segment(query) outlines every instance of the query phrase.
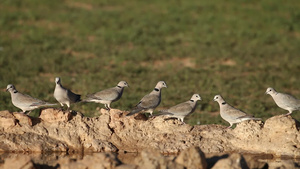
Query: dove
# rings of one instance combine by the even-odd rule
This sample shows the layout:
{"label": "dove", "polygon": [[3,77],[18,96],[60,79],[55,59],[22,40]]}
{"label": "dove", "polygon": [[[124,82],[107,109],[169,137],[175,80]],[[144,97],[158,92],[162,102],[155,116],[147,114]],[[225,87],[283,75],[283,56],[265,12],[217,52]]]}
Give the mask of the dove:
{"label": "dove", "polygon": [[214,101],[218,102],[218,103],[220,107],[220,114],[222,118],[226,121],[230,123],[230,126],[226,128],[231,128],[233,124],[248,120],[261,120],[260,118],[256,118],[251,115],[248,115],[244,112],[240,110],[233,107],[227,103],[225,101],[222,97],[221,95],[217,95],[214,97]]}
{"label": "dove", "polygon": [[107,89],[103,90],[99,92],[87,95],[87,98],[82,102],[92,102],[104,104],[107,109],[109,110],[111,109],[110,105],[111,103],[116,101],[120,99],[123,93],[124,87],[129,87],[128,83],[125,81],[120,81],[117,85],[117,86]]}
{"label": "dove", "polygon": [[61,79],[58,77],[55,78],[56,87],[55,85],[54,95],[55,99],[59,102],[62,107],[65,105],[63,104],[67,105],[68,109],[70,108],[70,104],[73,103],[80,102],[81,100],[81,95],[76,94],[71,91],[68,89],[64,88],[61,84]]}
{"label": "dove", "polygon": [[298,110],[300,110],[300,100],[288,94],[282,93],[277,92],[276,90],[270,87],[266,90],[265,94],[267,94],[271,95],[273,99],[277,105],[279,107],[290,112],[285,115],[290,115],[293,111]]}
{"label": "dove", "polygon": [[167,115],[167,116],[176,118],[182,122],[183,124],[184,122],[184,117],[192,113],[196,108],[198,99],[200,102],[201,98],[199,94],[193,94],[190,100],[187,101],[174,106],[169,108],[170,109],[165,110],[161,110],[161,113],[157,114],[157,116],[163,115]]}
{"label": "dove", "polygon": [[155,108],[160,104],[161,100],[161,91],[163,87],[167,87],[166,83],[163,81],[159,81],[156,85],[153,91],[150,93],[144,96],[133,109],[130,113],[125,116],[130,116],[137,113],[141,111],[149,112],[151,116]]}
{"label": "dove", "polygon": [[6,91],[9,91],[11,95],[11,100],[14,106],[21,109],[24,114],[26,111],[30,111],[27,114],[29,115],[32,110],[42,107],[47,106],[54,106],[58,104],[56,104],[48,103],[44,101],[37,99],[25,94],[23,94],[17,91],[14,85],[10,84],[6,86],[8,87],[7,88]]}

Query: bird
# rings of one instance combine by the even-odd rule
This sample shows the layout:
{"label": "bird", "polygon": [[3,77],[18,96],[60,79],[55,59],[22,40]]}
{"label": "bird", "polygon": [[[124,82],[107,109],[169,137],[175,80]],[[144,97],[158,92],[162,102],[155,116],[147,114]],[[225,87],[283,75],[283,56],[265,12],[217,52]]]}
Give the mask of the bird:
{"label": "bird", "polygon": [[159,81],[156,85],[153,91],[150,93],[144,96],[132,110],[129,114],[125,115],[128,116],[130,116],[137,113],[141,111],[149,112],[151,116],[156,107],[160,104],[161,100],[161,92],[162,88],[166,87],[167,88],[166,82],[162,81]]}
{"label": "bird", "polygon": [[222,118],[226,121],[230,123],[230,124],[231,125],[226,128],[230,128],[234,125],[233,124],[248,120],[261,120],[260,118],[256,118],[251,115],[248,115],[244,112],[240,110],[235,108],[227,103],[226,102],[222,97],[221,95],[217,95],[215,96],[214,97],[214,101],[218,102],[218,103],[220,107],[220,114]]}
{"label": "bird", "polygon": [[14,106],[22,110],[22,113],[26,114],[26,111],[30,111],[27,114],[29,115],[30,114],[32,110],[42,107],[49,106],[54,106],[58,104],[54,104],[50,103],[37,99],[25,94],[20,93],[15,87],[14,85],[10,84],[8,84],[6,90],[6,91],[10,92],[11,96],[11,100]]}
{"label": "bird", "polygon": [[295,97],[288,94],[282,93],[277,92],[274,88],[270,87],[266,90],[265,94],[267,94],[271,95],[273,99],[277,105],[279,107],[283,109],[288,111],[288,113],[284,115],[288,115],[292,114],[292,112],[296,110],[300,110],[300,100],[296,98]]}
{"label": "bird", "polygon": [[56,77],[55,79],[56,87],[55,85],[54,95],[55,99],[59,102],[62,107],[65,105],[63,104],[67,105],[68,109],[66,110],[69,110],[71,102],[72,103],[76,103],[81,101],[81,95],[76,94],[71,91],[68,89],[64,88],[61,84],[61,79],[58,77]]}
{"label": "bird", "polygon": [[117,85],[117,86],[100,91],[96,93],[90,94],[85,97],[87,98],[82,101],[85,102],[91,102],[100,103],[105,105],[106,109],[110,110],[111,109],[110,105],[111,103],[116,101],[120,99],[123,93],[123,91],[125,87],[129,87],[128,83],[125,81],[120,81]]}
{"label": "bird", "polygon": [[196,102],[201,100],[201,98],[199,94],[193,94],[190,100],[189,100],[185,102],[181,103],[169,108],[169,109],[159,111],[162,112],[158,114],[155,116],[165,115],[176,118],[183,123],[184,123],[184,117],[194,112],[196,108],[197,104],[198,103]]}

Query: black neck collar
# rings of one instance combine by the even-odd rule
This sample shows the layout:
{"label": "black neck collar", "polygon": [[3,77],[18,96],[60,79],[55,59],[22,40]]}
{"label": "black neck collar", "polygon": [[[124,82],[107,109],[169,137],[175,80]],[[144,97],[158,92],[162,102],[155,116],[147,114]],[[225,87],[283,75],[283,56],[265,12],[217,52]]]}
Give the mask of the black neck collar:
{"label": "black neck collar", "polygon": [[18,93],[17,89],[16,91],[15,89],[14,93]]}
{"label": "black neck collar", "polygon": [[154,88],[154,90],[158,92],[160,90],[158,88]]}
{"label": "black neck collar", "polygon": [[194,102],[194,100],[189,100],[192,102]]}
{"label": "black neck collar", "polygon": [[228,104],[225,102],[220,103],[223,105]]}
{"label": "black neck collar", "polygon": [[118,85],[117,87],[119,88],[123,88],[122,87]]}

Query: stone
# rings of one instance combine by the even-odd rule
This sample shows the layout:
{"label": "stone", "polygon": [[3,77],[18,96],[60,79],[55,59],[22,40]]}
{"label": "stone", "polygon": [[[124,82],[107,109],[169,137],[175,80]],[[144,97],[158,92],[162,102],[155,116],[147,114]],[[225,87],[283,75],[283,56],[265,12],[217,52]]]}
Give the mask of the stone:
{"label": "stone", "polygon": [[32,161],[30,157],[26,156],[25,157],[23,156],[24,157],[20,157],[10,158],[6,159],[3,166],[3,169],[37,169]]}
{"label": "stone", "polygon": [[249,168],[245,160],[242,155],[237,153],[234,153],[232,154],[227,158],[219,160],[212,168],[213,169],[247,169]]}
{"label": "stone", "polygon": [[6,111],[0,111],[0,131],[6,129],[10,128],[16,125],[16,119],[14,117],[9,111],[5,110]]}
{"label": "stone", "polygon": [[155,150],[147,149],[149,150],[144,150],[140,152],[138,157],[136,157],[134,163],[140,168],[154,169],[161,168],[165,168],[180,169],[184,169],[184,166],[173,162],[169,160],[160,153],[159,151]]}
{"label": "stone", "polygon": [[266,121],[264,124],[260,121],[245,121],[237,125],[236,129],[228,131],[235,137],[230,138],[229,140],[236,150],[251,153],[268,154],[272,154],[277,157],[285,156],[296,157],[300,157],[300,133],[297,126],[299,126],[297,121],[290,116],[278,115],[280,116],[275,116],[268,119]]}
{"label": "stone", "polygon": [[71,112],[67,111],[64,111],[52,108],[47,108],[49,109],[45,109],[41,111],[39,118],[45,122],[53,123],[54,122],[65,122],[69,121],[71,117],[72,117]]}
{"label": "stone", "polygon": [[84,168],[89,169],[113,169],[122,163],[117,159],[117,158],[115,154],[111,153],[93,153],[95,154],[83,156],[83,159],[79,160],[73,160],[67,157],[63,159],[59,160],[60,169],[80,169]]}
{"label": "stone", "polygon": [[192,147],[199,147],[204,154],[213,153],[224,153],[235,152],[248,153],[271,154],[277,157],[286,157],[300,158],[300,142],[299,123],[290,116],[275,116],[267,119],[265,123],[261,121],[245,121],[238,124],[235,129],[224,129],[227,127],[220,125],[198,125],[192,126],[188,124],[183,124],[179,121],[175,119],[167,120],[160,116],[147,118],[144,114],[138,114],[127,117],[128,112],[115,109],[108,110],[100,109],[100,116],[91,118],[82,116],[82,114],[77,112],[62,111],[51,108],[47,108],[42,110],[39,118],[29,117],[27,115],[5,111],[0,111],[0,151],[17,152],[46,152],[61,151],[70,153],[77,152],[141,152],[147,149],[155,150],[165,154],[176,154],[185,151]]}
{"label": "stone", "polygon": [[31,126],[33,125],[33,123],[30,117],[25,114],[21,113],[18,113],[14,112],[13,115],[17,120],[18,124],[22,126],[22,125],[26,125]]}
{"label": "stone", "polygon": [[300,168],[298,164],[297,166],[293,160],[278,161],[280,160],[277,161],[275,160],[273,161],[269,161],[268,164],[268,168],[271,169],[291,169]]}
{"label": "stone", "polygon": [[194,169],[205,169],[207,168],[207,164],[206,159],[204,154],[199,147],[192,147],[185,150],[183,150],[178,156],[175,161],[176,162],[179,164],[183,165],[185,168]]}
{"label": "stone", "polygon": [[[109,115],[103,115],[102,118],[91,118],[83,117],[76,113],[64,112],[50,108],[41,111],[42,120],[37,120],[33,117],[29,118],[19,115],[20,125],[11,126],[8,130],[1,130],[5,131],[0,135],[0,151],[13,152],[39,152],[58,151],[79,152],[83,151],[88,152],[99,152],[110,151],[114,152],[118,150],[116,148],[112,143],[108,141],[112,133],[112,131],[108,127]],[[26,126],[26,120],[33,119],[32,121],[37,121],[36,125],[30,126],[28,122]],[[11,119],[15,119],[13,115],[8,114],[5,118]],[[2,122],[1,123],[0,129],[8,126]]]}

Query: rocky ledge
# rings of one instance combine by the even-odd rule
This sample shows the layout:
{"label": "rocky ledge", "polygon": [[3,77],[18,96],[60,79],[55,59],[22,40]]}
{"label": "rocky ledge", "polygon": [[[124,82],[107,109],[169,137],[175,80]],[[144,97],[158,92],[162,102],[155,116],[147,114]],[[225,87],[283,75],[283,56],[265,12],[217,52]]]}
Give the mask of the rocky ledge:
{"label": "rocky ledge", "polygon": [[167,120],[162,116],[148,118],[142,114],[126,117],[127,112],[114,109],[109,111],[101,109],[101,116],[90,118],[76,112],[68,112],[50,108],[42,110],[38,118],[33,118],[23,114],[4,111],[0,111],[0,151],[7,152],[69,152],[141,152],[144,150],[153,150],[161,153],[168,154],[178,153],[191,147],[199,147],[205,154],[218,153],[231,153],[236,152],[262,154],[271,154],[277,157],[287,156],[294,158],[300,158],[300,142],[299,123],[290,116],[281,115],[272,117],[268,119],[264,122],[260,121],[245,121],[237,125],[235,129],[226,129],[226,126],[218,125],[201,125],[191,126],[187,124],[183,124],[175,119]]}

